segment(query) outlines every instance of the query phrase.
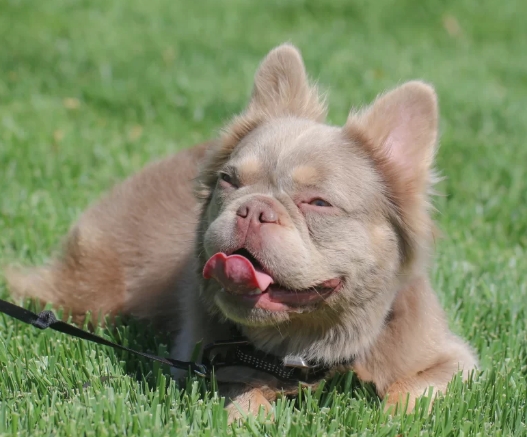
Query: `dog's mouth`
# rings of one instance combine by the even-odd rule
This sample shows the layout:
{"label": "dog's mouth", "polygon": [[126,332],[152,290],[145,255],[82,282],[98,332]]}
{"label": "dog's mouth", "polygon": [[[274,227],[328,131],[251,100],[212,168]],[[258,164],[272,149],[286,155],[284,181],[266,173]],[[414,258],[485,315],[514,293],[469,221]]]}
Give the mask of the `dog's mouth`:
{"label": "dog's mouth", "polygon": [[306,289],[296,290],[285,287],[275,282],[271,274],[267,272],[259,261],[247,249],[241,249],[229,255],[219,252],[212,256],[204,266],[203,275],[205,279],[214,279],[220,283],[230,298],[253,307],[274,311],[284,311],[303,306],[316,304],[324,300],[341,287],[342,283],[340,277],[327,280]]}

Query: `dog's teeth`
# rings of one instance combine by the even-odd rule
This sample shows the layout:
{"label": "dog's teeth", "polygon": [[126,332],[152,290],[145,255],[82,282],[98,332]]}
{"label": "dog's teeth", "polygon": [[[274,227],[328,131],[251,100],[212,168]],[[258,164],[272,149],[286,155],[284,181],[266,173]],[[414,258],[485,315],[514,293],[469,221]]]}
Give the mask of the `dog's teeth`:
{"label": "dog's teeth", "polygon": [[247,293],[250,295],[257,295],[262,293],[262,291],[258,289],[255,289]]}

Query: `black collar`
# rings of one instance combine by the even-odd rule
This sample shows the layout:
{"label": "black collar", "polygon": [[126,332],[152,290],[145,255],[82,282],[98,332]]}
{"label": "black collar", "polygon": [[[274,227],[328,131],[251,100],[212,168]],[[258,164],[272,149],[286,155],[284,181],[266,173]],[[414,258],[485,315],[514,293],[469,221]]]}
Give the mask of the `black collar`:
{"label": "black collar", "polygon": [[313,362],[309,362],[298,356],[292,356],[280,357],[270,354],[264,352],[255,348],[248,340],[242,337],[238,337],[227,341],[218,341],[206,346],[203,352],[203,364],[210,368],[220,369],[226,367],[237,366],[248,367],[271,375],[283,382],[311,384],[320,380],[328,373],[331,367]]}

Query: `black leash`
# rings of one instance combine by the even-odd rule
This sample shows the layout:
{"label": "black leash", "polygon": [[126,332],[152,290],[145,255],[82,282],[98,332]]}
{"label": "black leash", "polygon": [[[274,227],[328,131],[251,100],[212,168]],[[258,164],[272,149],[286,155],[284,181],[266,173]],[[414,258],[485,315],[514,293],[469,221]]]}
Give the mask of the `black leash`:
{"label": "black leash", "polygon": [[0,312],[24,322],[42,330],[50,328],[56,331],[99,344],[115,348],[162,363],[175,368],[189,371],[198,377],[210,378],[214,368],[237,366],[249,367],[269,374],[284,382],[293,383],[303,382],[309,384],[322,379],[330,369],[326,366],[315,363],[309,363],[299,357],[291,357],[281,358],[256,349],[244,338],[239,336],[229,340],[215,342],[205,347],[203,353],[203,363],[176,360],[134,350],[110,341],[57,319],[53,311],[45,310],[38,314],[21,307],[0,299]]}
{"label": "black leash", "polygon": [[21,307],[0,299],[0,312],[8,315],[30,325],[42,330],[49,328],[66,334],[99,344],[112,347],[162,363],[178,369],[189,370],[196,375],[202,377],[208,377],[210,372],[206,365],[196,363],[177,360],[158,356],[134,350],[116,343],[114,343],[99,336],[83,330],[67,323],[58,320],[52,311],[46,310],[38,314]]}

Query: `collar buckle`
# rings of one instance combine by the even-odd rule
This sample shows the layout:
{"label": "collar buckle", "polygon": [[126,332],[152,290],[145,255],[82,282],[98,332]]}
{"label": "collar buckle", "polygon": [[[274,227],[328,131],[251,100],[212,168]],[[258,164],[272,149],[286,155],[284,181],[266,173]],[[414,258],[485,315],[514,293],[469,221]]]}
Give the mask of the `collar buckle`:
{"label": "collar buckle", "polygon": [[315,367],[313,366],[308,364],[302,357],[298,356],[293,356],[289,355],[284,358],[283,363],[284,366],[287,367],[302,369],[309,369]]}

